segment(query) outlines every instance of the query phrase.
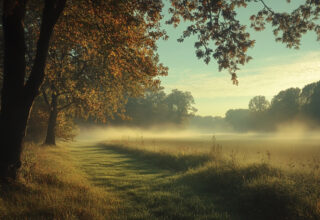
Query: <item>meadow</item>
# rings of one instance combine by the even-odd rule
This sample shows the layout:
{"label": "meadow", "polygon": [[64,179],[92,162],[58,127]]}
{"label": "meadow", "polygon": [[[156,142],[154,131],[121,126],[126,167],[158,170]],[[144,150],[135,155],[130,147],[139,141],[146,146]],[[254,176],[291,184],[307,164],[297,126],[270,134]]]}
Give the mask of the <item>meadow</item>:
{"label": "meadow", "polygon": [[176,137],[157,136],[153,137],[149,133],[145,138],[141,132],[141,135],[136,134],[131,136],[126,136],[118,137],[114,139],[110,138],[108,142],[110,144],[125,146],[139,150],[155,152],[164,152],[172,154],[189,155],[204,155],[213,153],[222,157],[227,160],[243,165],[247,165],[257,163],[263,163],[291,172],[295,172],[312,173],[316,175],[320,175],[320,140],[316,134],[306,136],[300,134],[276,133],[265,134],[261,133],[243,134],[228,133],[224,134],[200,134],[196,133],[183,135]]}
{"label": "meadow", "polygon": [[117,136],[111,133],[107,141],[102,141],[93,148],[87,144],[71,148],[73,153],[81,162],[82,167],[89,176],[94,184],[104,188],[108,191],[116,192],[122,200],[127,219],[320,219],[320,171],[319,166],[320,150],[318,140],[309,137],[307,141],[301,137],[293,138],[281,135],[237,135],[223,134],[217,135],[201,134],[173,135],[145,134],[137,132],[136,134]]}
{"label": "meadow", "polygon": [[308,142],[302,139],[259,137],[255,135],[198,135],[157,136],[139,134],[118,136],[101,132],[100,138],[84,140],[84,138],[70,143],[62,143],[57,147],[43,147],[32,145],[26,146],[24,154],[24,168],[21,172],[18,183],[13,188],[1,190],[4,194],[0,197],[0,219],[145,219],[221,219],[268,220],[320,219],[320,201],[319,142],[310,138]]}

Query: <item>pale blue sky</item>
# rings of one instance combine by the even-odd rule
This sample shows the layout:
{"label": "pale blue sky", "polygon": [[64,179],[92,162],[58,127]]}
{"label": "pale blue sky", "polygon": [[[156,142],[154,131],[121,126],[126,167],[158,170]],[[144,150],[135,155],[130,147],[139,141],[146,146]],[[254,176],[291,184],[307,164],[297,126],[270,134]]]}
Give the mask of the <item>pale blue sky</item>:
{"label": "pale blue sky", "polygon": [[[219,72],[217,64],[214,60],[208,65],[196,58],[194,44],[195,38],[186,39],[183,43],[178,43],[176,39],[179,37],[184,29],[185,25],[181,25],[175,29],[169,25],[164,25],[170,37],[167,41],[159,41],[158,46],[158,52],[160,56],[160,61],[170,68],[168,76],[161,78],[162,84],[168,93],[175,88],[185,91],[190,91],[194,97],[196,102],[195,106],[198,110],[198,115],[211,115],[224,116],[227,109],[240,108],[247,108],[249,100],[254,96],[259,95],[265,95],[269,100],[280,91],[292,87],[302,87],[309,83],[320,80],[320,42],[316,40],[315,34],[311,33],[303,37],[301,48],[299,50],[289,49],[283,44],[275,42],[271,29],[269,28],[262,32],[256,32],[250,29],[248,19],[252,13],[261,7],[257,2],[244,9],[240,9],[239,14],[240,20],[248,24],[248,28],[252,37],[256,42],[255,47],[249,50],[249,55],[254,58],[237,73],[240,81],[239,86],[233,86],[227,71]],[[286,0],[271,0],[271,5],[279,10],[290,10],[294,4],[304,1],[298,0],[292,0],[293,5],[287,5]]]}

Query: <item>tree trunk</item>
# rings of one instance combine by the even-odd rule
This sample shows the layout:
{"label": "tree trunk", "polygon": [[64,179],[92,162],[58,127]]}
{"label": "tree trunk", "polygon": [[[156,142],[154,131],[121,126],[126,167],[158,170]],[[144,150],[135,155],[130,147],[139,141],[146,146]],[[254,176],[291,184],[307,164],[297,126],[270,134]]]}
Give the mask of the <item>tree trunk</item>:
{"label": "tree trunk", "polygon": [[4,48],[4,71],[3,86],[1,95],[0,130],[0,139],[1,143],[0,154],[0,180],[6,180],[10,178],[14,179],[21,165],[20,156],[22,149],[22,142],[25,132],[26,125],[29,112],[31,106],[28,106],[24,95],[24,81],[26,65],[25,60],[25,45],[23,21],[25,13],[25,5],[21,2],[18,6],[9,1],[5,1],[3,8],[4,9],[3,16]]}
{"label": "tree trunk", "polygon": [[49,119],[48,124],[46,138],[44,144],[49,145],[56,145],[55,140],[55,131],[57,119],[58,114],[57,103],[58,96],[54,94],[52,94],[51,104],[50,111]]}
{"label": "tree trunk", "polygon": [[30,110],[33,102],[39,91],[44,75],[44,68],[49,47],[49,43],[53,28],[57,20],[65,5],[66,0],[46,0],[43,12],[39,39],[37,45],[37,51],[31,73],[26,83],[25,82],[26,71],[24,27],[23,23],[26,10],[26,0],[19,0],[15,1],[9,0],[3,0],[3,17],[4,49],[3,86],[1,94],[0,129],[0,182],[6,182],[10,179],[15,179],[17,175],[18,170],[21,166],[21,161],[20,157],[22,150],[22,143],[25,133]]}
{"label": "tree trunk", "polygon": [[[31,106],[24,105],[22,100],[20,99],[21,102],[18,104],[19,100],[15,100],[15,102],[11,103],[4,103],[1,107],[5,106],[6,111],[2,111],[0,117],[0,138],[1,142],[0,155],[0,181],[5,182],[9,179],[16,179],[18,169],[21,167],[21,162],[20,157],[22,150],[22,142],[25,135],[25,132],[30,109]],[[16,96],[13,94],[8,96],[8,98],[12,98]]]}

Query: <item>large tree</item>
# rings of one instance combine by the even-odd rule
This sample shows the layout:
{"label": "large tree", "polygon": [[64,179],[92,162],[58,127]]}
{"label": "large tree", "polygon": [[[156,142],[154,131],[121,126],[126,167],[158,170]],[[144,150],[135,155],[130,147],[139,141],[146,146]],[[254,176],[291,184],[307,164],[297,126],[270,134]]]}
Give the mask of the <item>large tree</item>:
{"label": "large tree", "polygon": [[0,130],[0,138],[1,142],[0,155],[0,179],[5,180],[8,178],[15,178],[18,170],[21,165],[20,158],[22,147],[22,142],[24,135],[30,110],[34,100],[37,95],[44,77],[44,71],[50,39],[55,24],[65,6],[66,0],[46,0],[44,4],[39,38],[37,44],[36,54],[30,75],[26,80],[26,46],[24,28],[24,19],[26,12],[27,0],[16,1],[12,0],[4,0],[3,5],[3,10],[2,21],[4,37],[4,58],[3,85],[1,95]]}
{"label": "large tree", "polygon": [[[0,180],[15,179],[19,168],[21,165],[20,157],[22,149],[22,142],[25,132],[30,110],[35,98],[39,93],[40,87],[43,81],[50,40],[54,27],[66,4],[66,0],[46,0],[40,10],[42,12],[40,18],[36,21],[41,23],[40,26],[35,55],[32,60],[33,64],[29,74],[26,67],[27,62],[26,57],[27,54],[24,22],[26,13],[32,13],[34,9],[38,9],[39,1],[30,1],[29,6],[27,0],[4,0],[2,7],[2,21],[4,37],[4,59],[3,84],[1,96],[0,129],[0,138],[1,142],[0,155]],[[161,1],[151,1],[147,0],[142,2],[138,1],[74,1],[69,0],[68,3],[74,10],[80,10],[79,4],[83,3],[91,4],[91,9],[86,11],[79,11],[76,17],[70,17],[70,19],[87,18],[86,23],[87,27],[94,26],[112,32],[117,32],[119,39],[123,39],[121,33],[115,28],[108,26],[106,18],[100,18],[101,25],[97,25],[98,18],[101,13],[105,12],[100,6],[108,6],[110,11],[114,12],[113,16],[118,18],[117,23],[120,27],[127,24],[123,21],[137,22],[141,19],[147,20],[147,27],[151,34],[158,32],[159,28],[158,22],[161,17],[159,13],[162,7]],[[113,68],[112,61],[120,58],[117,53],[112,53],[113,59],[109,57],[111,64],[108,66],[115,75],[122,73]],[[82,33],[72,31],[69,33],[78,33],[72,36],[76,39]],[[94,34],[89,28],[85,35],[89,35]],[[86,16],[86,14],[96,14],[95,19],[91,16]],[[104,41],[112,41],[112,38],[105,38]],[[77,29],[78,25],[67,27]],[[92,38],[91,43],[97,39]],[[150,43],[149,47],[155,46]],[[133,59],[132,62],[138,62]],[[31,7],[27,10],[27,6]],[[140,52],[144,52],[143,48]],[[88,43],[84,41],[83,44]]]}
{"label": "large tree", "polygon": [[[49,54],[45,80],[42,90],[42,94],[50,113],[45,144],[55,144],[55,128],[58,114],[63,111],[78,118],[91,117],[103,121],[114,117],[114,115],[123,116],[124,106],[128,97],[142,95],[145,90],[149,88],[158,87],[160,82],[156,77],[160,75],[166,75],[167,69],[158,62],[158,57],[155,51],[155,42],[164,32],[155,30],[151,33],[149,29],[154,26],[143,19],[143,12],[138,13],[128,16],[133,9],[120,11],[110,10],[110,4],[92,5],[83,2],[76,8],[67,6],[56,27],[60,30],[53,34],[53,38]],[[94,13],[81,16],[84,12],[94,8]],[[95,21],[96,25],[87,26],[88,20]],[[69,26],[80,26],[76,29],[70,30]],[[92,34],[86,35],[89,30]],[[73,38],[78,34],[79,38]],[[113,39],[107,41],[104,39]]]}

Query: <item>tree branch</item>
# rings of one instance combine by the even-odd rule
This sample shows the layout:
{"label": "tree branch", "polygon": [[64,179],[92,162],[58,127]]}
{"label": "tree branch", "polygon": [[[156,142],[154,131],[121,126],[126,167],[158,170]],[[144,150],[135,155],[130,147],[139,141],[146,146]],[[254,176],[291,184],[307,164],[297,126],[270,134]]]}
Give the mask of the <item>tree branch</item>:
{"label": "tree branch", "polygon": [[45,91],[43,88],[41,90],[43,97],[44,100],[47,105],[47,106],[50,111],[51,106]]}
{"label": "tree branch", "polygon": [[43,81],[44,77],[44,71],[49,47],[49,43],[53,30],[54,26],[58,19],[66,4],[66,0],[46,0],[45,5],[43,10],[42,19],[40,30],[40,35],[37,43],[37,47],[36,54],[33,67],[30,76],[25,85],[25,97],[27,101],[31,104],[34,98],[38,93],[39,88]]}
{"label": "tree branch", "polygon": [[260,1],[268,11],[274,15],[276,13],[263,1],[265,0],[260,0]]}
{"label": "tree branch", "polygon": [[73,104],[74,104],[74,102],[70,102],[72,103],[69,103],[57,109],[59,113],[61,110],[62,110],[67,108]]}

